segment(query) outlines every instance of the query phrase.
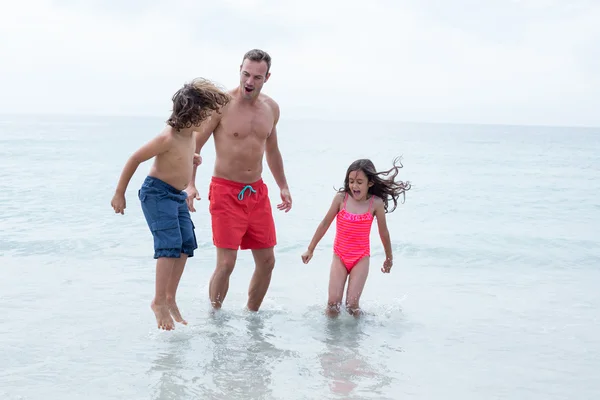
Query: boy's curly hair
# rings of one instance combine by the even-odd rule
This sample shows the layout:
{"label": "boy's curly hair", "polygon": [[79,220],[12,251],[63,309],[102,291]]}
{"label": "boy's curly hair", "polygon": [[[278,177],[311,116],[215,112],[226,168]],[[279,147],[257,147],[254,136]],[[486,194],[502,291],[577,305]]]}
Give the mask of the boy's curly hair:
{"label": "boy's curly hair", "polygon": [[230,101],[231,97],[225,92],[209,80],[202,78],[197,78],[189,83],[185,83],[183,87],[176,92],[172,98],[173,104],[172,113],[166,123],[178,131],[184,128],[188,128],[198,125],[212,114],[212,112],[217,112]]}

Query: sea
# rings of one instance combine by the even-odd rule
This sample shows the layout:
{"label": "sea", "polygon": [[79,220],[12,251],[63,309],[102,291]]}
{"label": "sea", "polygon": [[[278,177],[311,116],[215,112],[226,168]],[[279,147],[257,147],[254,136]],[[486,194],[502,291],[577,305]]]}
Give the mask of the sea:
{"label": "sea", "polygon": [[[208,298],[208,283],[215,266],[216,252],[212,243],[207,193],[215,157],[212,139],[204,147],[197,182],[201,197],[193,214],[199,248],[187,264],[178,292],[178,304],[189,325],[177,325],[173,332],[158,331],[150,305],[154,291],[153,243],[136,195],[151,162],[139,166],[128,188],[125,215],[115,214],[110,205],[120,172],[130,154],[162,130],[165,119],[145,117],[5,116],[0,116],[0,398],[5,400],[212,399],[495,399],[592,400],[600,395],[600,128],[295,120],[281,118],[277,133],[294,204],[289,214],[276,210],[280,194],[265,161],[264,178],[269,187],[278,237],[272,283],[259,313],[245,310],[253,262],[250,252],[241,250],[222,311],[212,313]],[[386,216],[393,246],[394,266],[389,275],[380,271],[385,256],[375,223],[371,234],[371,268],[361,301],[365,314],[357,319],[345,313],[335,320],[324,316],[335,221],[306,266],[300,258],[343,180],[347,167],[358,158],[371,158],[378,170],[389,170],[395,157],[403,157],[399,178],[412,184],[403,203]]]}

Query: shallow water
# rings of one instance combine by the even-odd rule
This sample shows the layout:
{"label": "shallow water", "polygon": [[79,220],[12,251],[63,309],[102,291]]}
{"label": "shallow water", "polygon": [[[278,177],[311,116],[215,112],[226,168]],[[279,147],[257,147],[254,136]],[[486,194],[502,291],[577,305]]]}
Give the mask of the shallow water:
{"label": "shallow water", "polygon": [[[161,120],[125,118],[0,117],[0,264],[0,354],[0,397],[7,399],[104,399],[141,398],[164,399],[355,399],[444,398],[593,399],[600,391],[596,376],[600,366],[600,291],[600,227],[600,129],[398,124],[322,123],[282,120],[278,133],[295,206],[288,215],[274,211],[280,241],[276,249],[277,264],[269,292],[259,314],[243,311],[253,262],[249,252],[240,253],[223,310],[213,315],[207,300],[207,284],[215,264],[206,199],[214,155],[211,141],[207,145],[198,183],[203,198],[194,216],[200,248],[184,272],[178,295],[179,306],[190,323],[171,332],[158,332],[149,305],[153,294],[154,274],[151,239],[135,194],[150,165],[142,165],[129,186],[126,216],[114,215],[109,203],[121,169],[128,155],[162,128]],[[299,258],[327,209],[349,163],[360,157],[371,157],[379,169],[387,169],[396,155],[404,155],[401,177],[414,183],[405,201],[388,218],[396,262],[390,275],[379,272],[384,253],[375,226],[372,233],[372,268],[361,303],[367,315],[357,320],[345,314],[333,321],[323,316],[335,223],[322,241],[311,263],[303,266]],[[269,172],[264,173],[274,205],[279,199],[276,188]]]}

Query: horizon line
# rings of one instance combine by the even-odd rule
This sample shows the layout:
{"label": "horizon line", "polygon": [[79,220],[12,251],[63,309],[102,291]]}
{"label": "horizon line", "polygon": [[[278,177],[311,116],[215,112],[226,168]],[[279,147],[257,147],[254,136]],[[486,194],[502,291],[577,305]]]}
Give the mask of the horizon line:
{"label": "horizon line", "polygon": [[[512,123],[490,122],[459,122],[437,121],[415,121],[398,119],[375,117],[372,119],[336,118],[300,117],[285,117],[287,118],[279,120],[312,122],[388,122],[406,124],[437,125],[458,125],[512,127],[530,127],[555,128],[599,129],[600,125],[594,125],[554,124],[532,123]],[[89,114],[83,113],[81,114],[42,112],[33,113],[29,112],[9,112],[11,113],[0,112],[0,116],[27,117],[46,117],[109,118],[136,118],[159,119],[166,118],[161,116],[146,114]]]}

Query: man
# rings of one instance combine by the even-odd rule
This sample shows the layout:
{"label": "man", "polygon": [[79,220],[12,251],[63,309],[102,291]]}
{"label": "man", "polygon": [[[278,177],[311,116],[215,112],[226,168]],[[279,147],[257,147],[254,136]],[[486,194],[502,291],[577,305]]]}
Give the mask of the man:
{"label": "man", "polygon": [[[196,154],[200,152],[212,133],[215,145],[216,155],[213,175],[209,189],[209,208],[212,222],[213,242],[217,249],[216,267],[210,281],[209,295],[213,308],[220,309],[228,290],[230,276],[236,263],[238,249],[251,249],[255,263],[255,269],[249,286],[247,308],[252,311],[258,311],[269,286],[275,262],[274,249],[276,242],[276,232],[267,188],[262,180],[263,156],[266,155],[266,161],[280,190],[282,202],[277,208],[286,212],[292,208],[292,201],[285,175],[282,157],[279,150],[276,126],[280,115],[278,104],[260,91],[270,76],[271,57],[265,52],[254,48],[244,55],[240,69],[240,86],[229,91],[232,101],[204,122],[196,136]],[[186,189],[189,210],[194,212],[193,199],[200,199],[195,185],[196,167],[194,165],[192,180]]]}

